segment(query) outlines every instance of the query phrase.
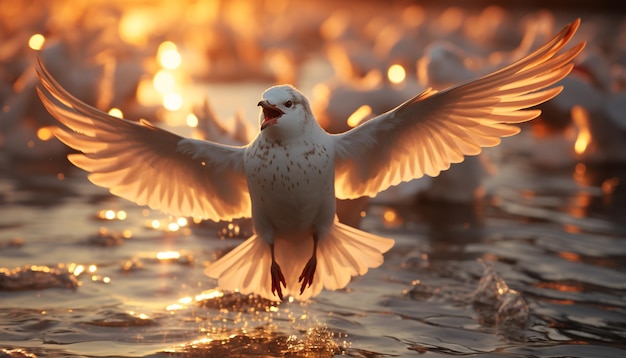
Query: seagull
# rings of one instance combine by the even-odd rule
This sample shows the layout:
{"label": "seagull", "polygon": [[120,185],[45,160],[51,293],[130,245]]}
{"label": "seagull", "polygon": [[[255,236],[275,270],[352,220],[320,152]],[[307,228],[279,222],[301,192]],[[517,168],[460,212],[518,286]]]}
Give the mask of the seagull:
{"label": "seagull", "polygon": [[521,130],[516,125],[540,115],[539,109],[527,109],[555,97],[562,89],[551,86],[572,71],[572,61],[584,48],[585,42],[564,50],[580,24],[579,18],[567,26],[551,40],[531,54],[498,71],[469,82],[440,91],[425,90],[395,108],[343,133],[330,135],[320,127],[305,96],[291,85],[272,86],[262,94],[258,135],[246,146],[230,146],[209,141],[186,138],[159,128],[144,120],[135,122],[111,116],[78,100],[59,85],[39,60],[38,72],[41,84],[38,93],[47,110],[61,123],[53,132],[63,143],[80,152],[67,156],[73,164],[89,172],[88,179],[95,184],[109,189],[112,194],[173,215],[218,220],[252,217],[254,235],[206,268],[205,274],[216,279],[220,288],[245,294],[253,293],[276,302],[290,296],[297,300],[306,300],[320,293],[322,289],[335,290],[343,288],[355,277],[383,264],[384,255],[395,242],[340,223],[335,214],[335,198],[348,199],[375,195],[391,186],[426,175],[434,176],[470,155],[480,154],[481,148],[498,145],[502,137],[514,135]]}

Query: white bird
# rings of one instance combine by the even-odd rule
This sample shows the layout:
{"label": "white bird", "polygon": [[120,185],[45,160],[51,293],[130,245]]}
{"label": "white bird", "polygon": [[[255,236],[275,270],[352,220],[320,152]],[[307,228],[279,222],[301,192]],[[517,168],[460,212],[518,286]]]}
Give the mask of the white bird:
{"label": "white bird", "polygon": [[40,98],[51,114],[64,125],[54,132],[60,140],[81,153],[69,155],[70,162],[91,173],[88,177],[93,183],[108,188],[113,194],[174,215],[223,220],[252,216],[255,235],[206,268],[206,274],[217,279],[221,288],[256,294],[272,300],[280,300],[287,295],[304,300],[316,295],[324,288],[333,290],[345,287],[353,276],[362,275],[383,263],[383,254],[393,246],[393,241],[339,223],[335,214],[335,197],[344,199],[373,196],[392,185],[426,175],[434,176],[468,155],[476,155],[485,147],[498,145],[501,137],[517,134],[521,129],[514,125],[537,117],[541,111],[527,108],[551,99],[561,91],[560,87],[545,89],[566,76],[572,69],[572,61],[584,46],[584,42],[560,53],[580,25],[577,19],[535,52],[505,68],[476,80],[439,92],[426,90],[392,110],[342,134],[330,135],[319,126],[304,95],[290,85],[274,86],[265,91],[261,100],[260,133],[247,146],[229,146],[207,141],[184,138],[156,127],[144,120],[137,123],[111,116],[81,102],[60,87],[41,64],[39,71],[43,88],[39,90]]}

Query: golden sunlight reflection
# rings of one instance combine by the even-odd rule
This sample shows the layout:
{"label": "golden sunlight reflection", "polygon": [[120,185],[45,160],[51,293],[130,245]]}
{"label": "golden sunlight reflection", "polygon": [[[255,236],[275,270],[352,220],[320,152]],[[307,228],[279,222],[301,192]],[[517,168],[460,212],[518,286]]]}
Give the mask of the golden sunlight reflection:
{"label": "golden sunlight reflection", "polygon": [[86,266],[81,264],[71,263],[67,265],[67,272],[73,275],[73,276],[77,277],[85,273],[89,275],[89,279],[94,282],[100,282],[106,284],[111,283],[111,278],[106,276],[100,276],[95,273],[98,269],[97,265],[93,264]]}
{"label": "golden sunlight reflection", "polygon": [[159,92],[164,94],[170,91],[175,87],[176,83],[174,76],[170,71],[164,69],[160,69],[154,76],[153,81],[153,85],[155,89]]}
{"label": "golden sunlight reflection", "polygon": [[152,229],[157,229],[157,230],[161,228],[161,222],[159,220],[155,219],[153,219],[150,223],[150,227],[154,228]]}
{"label": "golden sunlight reflection", "polygon": [[[167,350],[171,352],[209,352],[216,356],[230,356],[233,349],[238,349],[248,345],[251,339],[259,344],[261,349],[272,356],[299,356],[305,357],[314,356],[333,356],[342,352],[352,344],[348,341],[339,339],[347,337],[347,334],[335,333],[324,324],[320,324],[306,309],[302,310],[302,306],[269,304],[265,301],[257,301],[254,295],[240,296],[243,301],[251,300],[250,305],[243,308],[239,308],[231,305],[233,297],[225,297],[222,301],[223,293],[217,290],[208,290],[193,298],[189,296],[180,299],[166,308],[172,314],[181,309],[188,309],[191,304],[199,303],[201,307],[215,308],[220,310],[206,317],[216,324],[200,329],[202,336],[192,338],[187,342]],[[216,302],[206,302],[216,298]],[[262,351],[255,347],[255,352]]]}
{"label": "golden sunlight reflection", "polygon": [[190,229],[187,227],[189,224],[189,219],[182,217],[177,218],[161,219],[151,219],[146,222],[145,226],[155,230],[163,231],[168,232],[179,232],[186,235],[190,233]]}
{"label": "golden sunlight reflection", "polygon": [[589,129],[589,114],[582,106],[576,105],[571,109],[571,115],[573,122],[578,130],[578,134],[575,143],[574,148],[576,155],[581,155],[585,153],[592,139],[591,133]]}
{"label": "golden sunlight reflection", "polygon": [[382,214],[382,216],[383,222],[385,226],[394,226],[401,225],[403,221],[401,217],[400,217],[395,209],[391,208],[385,208]]}
{"label": "golden sunlight reflection", "polygon": [[167,225],[167,230],[170,231],[178,231],[180,227],[181,226],[176,223],[172,222]]}
{"label": "golden sunlight reflection", "polygon": [[106,210],[101,210],[97,213],[97,217],[102,220],[125,220],[127,217],[127,213],[123,210],[116,211],[111,209],[104,209]]}
{"label": "golden sunlight reflection", "polygon": [[200,294],[195,296],[195,300],[197,301],[208,300],[223,297],[224,293],[218,290],[213,289],[211,290],[204,291]]}
{"label": "golden sunlight reflection", "polygon": [[193,302],[193,301],[192,297],[188,296],[186,297],[182,297],[184,298],[179,299],[179,303],[184,304],[189,304]]}
{"label": "golden sunlight reflection", "polygon": [[139,81],[137,88],[137,93],[136,98],[138,103],[145,106],[149,106],[161,103],[162,99],[159,92],[155,87],[154,82],[154,78],[144,78]]}
{"label": "golden sunlight reflection", "polygon": [[221,236],[226,237],[236,237],[240,235],[241,231],[241,229],[239,225],[235,223],[230,222],[226,227],[222,228],[221,232]]}
{"label": "golden sunlight reflection", "polygon": [[129,315],[136,317],[143,320],[149,319],[149,316],[147,314],[141,313],[137,313],[133,311],[128,311]]}
{"label": "golden sunlight reflection", "polygon": [[46,272],[46,273],[51,272],[50,268],[47,266],[37,265],[34,265],[30,266],[30,268],[31,271]]}
{"label": "golden sunlight reflection", "polygon": [[171,70],[177,69],[182,64],[182,58],[178,50],[177,45],[170,41],[165,41],[159,46],[157,55],[160,65],[164,68]]}
{"label": "golden sunlight reflection", "polygon": [[173,305],[168,305],[166,308],[167,311],[173,311],[182,310],[186,308],[186,306],[179,304],[171,304]]}
{"label": "golden sunlight reflection", "polygon": [[392,83],[396,84],[400,84],[405,80],[406,76],[406,72],[403,66],[402,66],[398,64],[394,64],[389,67],[387,73],[388,78]]}
{"label": "golden sunlight reflection", "polygon": [[192,128],[196,128],[197,127],[199,123],[199,119],[198,118],[195,114],[191,113],[189,113],[186,117],[186,125]]}
{"label": "golden sunlight reflection", "polygon": [[181,256],[180,252],[176,251],[162,251],[164,252],[159,252],[156,254],[156,258],[163,261],[174,260],[179,259]]}
{"label": "golden sunlight reflection", "polygon": [[156,25],[154,19],[150,18],[147,13],[139,9],[129,9],[124,12],[118,26],[118,31],[121,39],[127,43],[140,46],[144,45],[153,29]]}
{"label": "golden sunlight reflection", "polygon": [[368,105],[362,105],[350,115],[347,121],[348,126],[352,128],[357,126],[368,116],[372,113],[372,108]]}
{"label": "golden sunlight reflection", "polygon": [[183,99],[181,95],[177,93],[173,92],[172,93],[168,93],[164,95],[163,100],[163,106],[168,110],[172,111],[176,111],[182,108],[183,104]]}
{"label": "golden sunlight reflection", "polygon": [[137,87],[137,101],[141,104],[147,106],[160,105],[170,112],[175,112],[181,110],[185,102],[180,92],[184,86],[185,76],[185,72],[182,68],[183,59],[178,49],[177,45],[170,41],[163,41],[158,48],[156,58],[159,68],[154,74],[151,79],[145,77],[140,80]]}
{"label": "golden sunlight reflection", "polygon": [[68,267],[68,272],[72,273],[74,276],[78,276],[82,274],[85,270],[84,266],[73,263],[71,263]]}
{"label": "golden sunlight reflection", "polygon": [[28,45],[31,49],[38,51],[42,48],[45,42],[45,37],[41,34],[38,33],[33,35],[29,38]]}
{"label": "golden sunlight reflection", "polygon": [[119,118],[123,118],[123,112],[118,108],[114,108],[116,107],[112,108],[108,111],[109,116],[110,115]]}
{"label": "golden sunlight reflection", "polygon": [[195,302],[199,302],[209,300],[220,298],[224,296],[224,293],[216,289],[212,289],[210,290],[206,290],[199,294],[194,297],[188,296],[180,298],[177,303],[172,304],[167,306],[166,309],[168,311],[175,311],[185,309],[191,304]]}

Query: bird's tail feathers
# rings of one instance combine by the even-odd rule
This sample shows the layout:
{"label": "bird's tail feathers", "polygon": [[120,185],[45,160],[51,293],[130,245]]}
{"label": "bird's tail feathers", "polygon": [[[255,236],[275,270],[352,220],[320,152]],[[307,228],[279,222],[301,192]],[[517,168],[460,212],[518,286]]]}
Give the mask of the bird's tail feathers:
{"label": "bird's tail feathers", "polygon": [[324,288],[331,290],[341,289],[347,285],[352,277],[365,274],[369,268],[376,268],[384,262],[383,254],[389,250],[394,244],[394,240],[377,236],[343,224],[336,220],[328,235],[319,242],[317,254],[318,263],[315,281],[320,280]]}
{"label": "bird's tail feathers", "polygon": [[271,257],[271,252],[268,244],[261,239],[255,234],[206,268],[204,272],[207,276],[217,279],[219,288],[226,290],[237,291],[243,294],[254,293],[268,299],[276,301],[280,299],[271,292],[271,279],[270,275]]}
{"label": "bird's tail feathers", "polygon": [[[275,246],[276,261],[282,268],[286,279],[287,287],[283,289],[284,296],[292,296],[298,300],[306,300],[320,293],[322,289],[335,290],[345,287],[353,276],[363,275],[371,268],[379,267],[384,261],[383,254],[394,245],[394,240],[377,236],[351,227],[336,221],[327,235],[318,242],[317,253],[317,266],[313,281],[301,294],[299,276],[312,254],[312,242],[290,241],[278,241]],[[281,299],[271,291],[271,253],[269,245],[258,236],[254,235],[205,269],[205,275],[218,279],[218,285],[221,289],[237,291],[243,294],[253,293],[275,302]]]}

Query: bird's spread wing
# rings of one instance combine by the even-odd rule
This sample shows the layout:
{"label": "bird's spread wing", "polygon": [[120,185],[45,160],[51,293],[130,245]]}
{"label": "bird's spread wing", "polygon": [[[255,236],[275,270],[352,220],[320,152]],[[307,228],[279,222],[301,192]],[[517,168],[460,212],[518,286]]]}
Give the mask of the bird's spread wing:
{"label": "bird's spread wing", "polygon": [[188,216],[218,220],[228,220],[239,217],[250,217],[251,205],[243,165],[243,147],[232,147],[210,142],[185,139],[175,134],[158,128],[143,120],[138,123],[111,116],[88,105],[75,98],[60,86],[40,62],[38,72],[43,87],[38,89],[39,96],[47,109],[62,125],[54,133],[63,143],[83,153],[67,156],[72,163],[90,173],[89,178],[94,184],[107,188],[114,194],[143,205],[177,216]]}
{"label": "bird's spread wing", "polygon": [[549,42],[534,52],[507,67],[473,81],[438,92],[427,90],[392,110],[377,117],[347,132],[334,136],[336,152],[336,194],[338,198],[345,199],[375,195],[388,187],[426,175],[435,176],[441,171],[448,169],[451,163],[461,162],[465,155],[475,155],[480,153],[482,147],[494,146],[500,143],[500,137],[510,136],[519,132],[519,127],[510,125],[533,119],[541,113],[538,109],[526,109],[553,98],[561,91],[561,87],[547,88],[566,76],[573,69],[572,61],[584,47],[584,42],[558,54],[578,29],[580,19],[567,26]]}

